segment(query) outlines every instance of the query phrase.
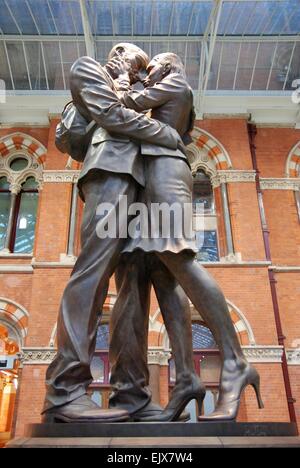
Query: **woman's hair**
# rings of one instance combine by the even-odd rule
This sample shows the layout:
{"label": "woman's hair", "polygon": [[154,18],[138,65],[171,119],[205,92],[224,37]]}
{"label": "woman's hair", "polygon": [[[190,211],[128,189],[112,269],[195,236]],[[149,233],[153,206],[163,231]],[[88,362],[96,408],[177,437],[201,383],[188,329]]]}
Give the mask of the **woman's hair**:
{"label": "woman's hair", "polygon": [[142,68],[146,69],[150,61],[149,57],[142,49],[135,45],[130,43],[119,43],[113,47],[109,54],[108,59],[109,60],[113,59],[115,56],[122,55],[134,55],[138,61],[141,68]]}
{"label": "woman's hair", "polygon": [[170,73],[176,73],[181,74],[186,80],[186,74],[184,66],[182,61],[180,57],[174,53],[162,53],[157,55],[152,59],[158,61],[160,64],[165,65],[170,65]]}

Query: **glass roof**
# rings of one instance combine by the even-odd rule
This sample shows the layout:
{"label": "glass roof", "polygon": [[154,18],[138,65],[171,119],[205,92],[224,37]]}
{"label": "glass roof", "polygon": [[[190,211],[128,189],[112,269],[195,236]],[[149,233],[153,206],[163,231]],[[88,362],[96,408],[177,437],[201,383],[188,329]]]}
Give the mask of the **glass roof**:
{"label": "glass roof", "polygon": [[[218,3],[222,3],[213,52],[208,75],[207,87],[208,92],[221,91],[277,91],[290,90],[293,79],[300,77],[300,0],[162,0],[84,0],[90,30],[95,44],[96,57],[102,64],[106,61],[109,50],[117,42],[127,40],[141,46],[151,56],[161,52],[170,51],[180,54],[185,64],[190,85],[197,91],[201,85],[200,67],[202,54],[212,35],[207,35],[207,28],[212,17],[216,23],[215,8]],[[0,79],[4,80],[8,90],[68,90],[68,77],[71,64],[80,56],[86,54],[84,26],[80,0],[0,0]]]}

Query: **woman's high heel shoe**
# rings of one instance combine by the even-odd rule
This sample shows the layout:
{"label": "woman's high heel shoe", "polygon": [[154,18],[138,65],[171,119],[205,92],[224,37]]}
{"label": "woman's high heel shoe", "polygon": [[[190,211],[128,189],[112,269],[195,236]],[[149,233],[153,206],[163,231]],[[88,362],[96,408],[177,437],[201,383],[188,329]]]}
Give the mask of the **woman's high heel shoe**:
{"label": "woman's high heel shoe", "polygon": [[[158,419],[157,417],[153,420],[157,421],[166,422],[170,422],[177,421],[190,401],[195,399],[198,405],[199,410],[199,414],[201,414],[203,402],[206,393],[206,389],[201,382],[198,376],[195,375],[188,379],[188,381],[185,379],[179,379],[175,386],[170,400],[168,404]],[[148,418],[143,420],[143,422],[147,421],[150,422],[152,418]]]}
{"label": "woman's high heel shoe", "polygon": [[238,413],[242,394],[248,385],[250,385],[254,388],[256,395],[259,409],[263,409],[264,405],[261,397],[260,388],[260,376],[254,367],[248,365],[238,378],[235,380],[230,381],[232,377],[229,372],[222,375],[223,385],[229,390],[223,390],[221,389],[217,405],[215,411],[209,415],[198,417],[199,421],[225,421],[236,420]]}

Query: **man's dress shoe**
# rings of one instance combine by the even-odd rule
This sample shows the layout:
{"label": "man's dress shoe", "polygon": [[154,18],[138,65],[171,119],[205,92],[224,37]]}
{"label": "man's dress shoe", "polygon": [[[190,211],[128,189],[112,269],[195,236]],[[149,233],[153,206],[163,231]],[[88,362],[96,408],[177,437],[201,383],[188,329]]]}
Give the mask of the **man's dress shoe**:
{"label": "man's dress shoe", "polygon": [[44,413],[42,421],[45,423],[102,423],[121,422],[129,420],[129,415],[126,410],[118,409],[110,409],[106,410],[102,409],[96,404],[91,399],[88,395],[84,395],[69,403],[59,407],[52,408]]}

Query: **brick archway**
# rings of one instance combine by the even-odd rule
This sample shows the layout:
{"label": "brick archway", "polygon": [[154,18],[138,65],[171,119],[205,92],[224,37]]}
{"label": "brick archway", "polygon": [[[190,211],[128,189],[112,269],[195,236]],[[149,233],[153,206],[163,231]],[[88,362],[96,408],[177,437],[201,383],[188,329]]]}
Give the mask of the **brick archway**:
{"label": "brick archway", "polygon": [[286,168],[286,176],[289,177],[300,177],[300,140],[292,149],[289,154],[287,159]]}
{"label": "brick archway", "polygon": [[[227,303],[232,321],[240,342],[241,346],[255,345],[256,343],[254,335],[251,326],[249,322],[245,316],[231,301],[227,300]],[[158,309],[154,315],[150,318],[149,325],[149,332],[152,336],[152,342],[156,343],[156,345],[165,349],[169,349],[169,340],[160,309]],[[200,316],[194,308],[192,304],[190,304],[192,316],[192,319],[198,320],[202,318]]]}
{"label": "brick archway", "polygon": [[211,175],[215,175],[218,170],[227,170],[233,167],[228,153],[222,144],[213,136],[207,132],[197,127],[195,127],[192,133],[193,142],[188,146],[189,158],[192,168],[192,170],[197,170],[199,166],[205,164],[210,171]]}
{"label": "brick archway", "polygon": [[20,338],[21,345],[23,344],[28,332],[28,321],[29,315],[27,311],[20,305],[12,301],[2,297],[0,297],[0,321],[1,317],[10,324],[14,326],[15,330],[17,331]]}
{"label": "brick archway", "polygon": [[19,132],[7,135],[0,139],[0,153],[1,157],[7,157],[10,153],[20,151],[24,151],[28,153],[36,159],[37,163],[43,165],[45,161],[47,151],[45,147],[37,140],[31,136]]}

